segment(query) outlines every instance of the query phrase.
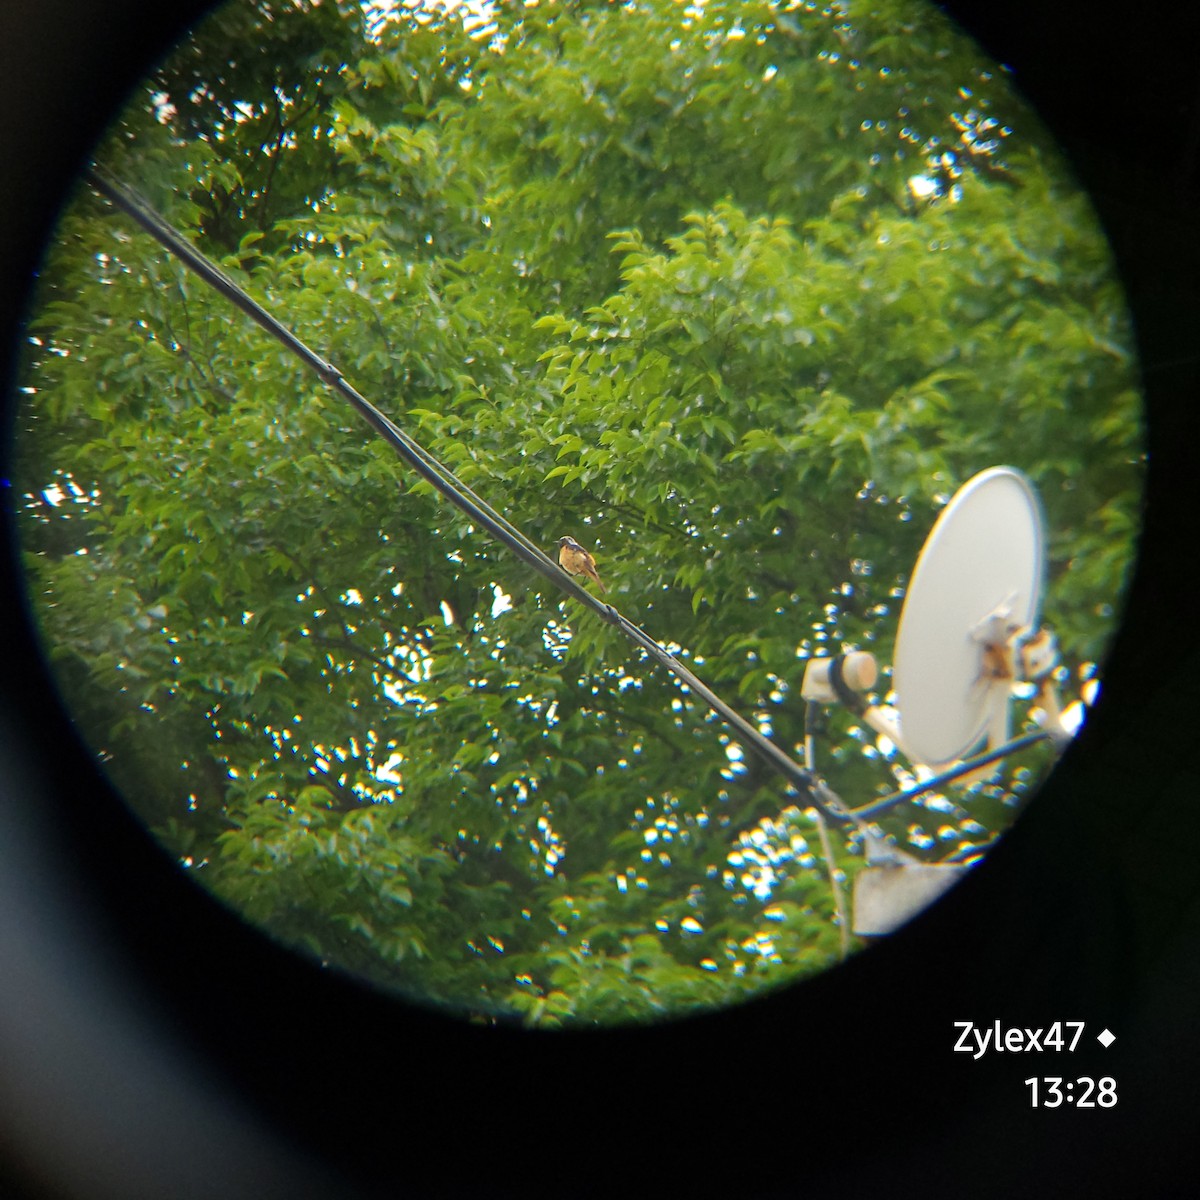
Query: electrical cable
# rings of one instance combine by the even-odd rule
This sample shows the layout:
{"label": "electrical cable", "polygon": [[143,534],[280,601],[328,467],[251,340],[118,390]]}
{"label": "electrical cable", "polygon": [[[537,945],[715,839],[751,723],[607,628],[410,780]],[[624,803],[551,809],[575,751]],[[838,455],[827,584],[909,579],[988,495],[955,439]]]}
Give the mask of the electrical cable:
{"label": "electrical cable", "polygon": [[851,818],[839,797],[813,773],[798,764],[731,707],[647,633],[607,603],[597,600],[514,526],[457,479],[454,474],[351,386],[338,368],[318,355],[197,249],[148,204],[93,164],[83,175],[93,188],[150,234],[175,257],[300,359],[328,386],[339,392],[398,455],[438,492],[550,582],[612,624],[697,695],[730,726],[740,740],[789,781],[828,819],[842,824]]}
{"label": "electrical cable", "polygon": [[860,822],[873,819],[907,800],[951,782],[965,774],[996,761],[1039,741],[1051,740],[1051,735],[1042,729],[1022,735],[986,752],[957,763],[946,771],[925,780],[916,786],[895,792],[860,808],[848,810],[848,817]]}

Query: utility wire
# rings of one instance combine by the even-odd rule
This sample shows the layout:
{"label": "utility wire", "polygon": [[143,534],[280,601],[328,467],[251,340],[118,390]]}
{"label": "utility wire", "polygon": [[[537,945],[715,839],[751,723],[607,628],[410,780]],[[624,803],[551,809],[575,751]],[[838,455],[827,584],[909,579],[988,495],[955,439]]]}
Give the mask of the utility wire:
{"label": "utility wire", "polygon": [[350,385],[337,367],[320,357],[191,244],[145,201],[94,165],[84,173],[91,186],[144,229],[180,261],[305,363],[325,384],[339,392],[404,461],[443,496],[546,579],[622,631],[651,658],[670,671],[723,718],[740,739],[800,791],[826,817],[840,824],[853,819],[839,798],[814,773],[802,767],[740,715],[655,640],[607,603],[597,600],[521,532],[461,482],[451,472]]}
{"label": "utility wire", "polygon": [[895,792],[869,804],[849,811],[849,816],[861,822],[883,814],[899,804],[931,790],[941,787],[964,775],[1007,756],[1019,750],[1043,740],[1052,740],[1050,734],[1043,730],[1037,730],[1020,736],[974,757],[959,762],[944,772],[927,779],[915,786]]}

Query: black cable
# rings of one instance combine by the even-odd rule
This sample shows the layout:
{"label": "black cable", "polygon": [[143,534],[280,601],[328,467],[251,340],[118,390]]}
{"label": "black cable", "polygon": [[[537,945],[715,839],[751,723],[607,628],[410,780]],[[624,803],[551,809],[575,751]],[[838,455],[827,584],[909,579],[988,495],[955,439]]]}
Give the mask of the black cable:
{"label": "black cable", "polygon": [[1000,746],[958,763],[943,773],[931,777],[916,786],[895,792],[867,805],[848,811],[848,816],[857,821],[866,821],[882,814],[901,803],[923,793],[942,786],[978,768],[998,760],[1039,741],[1051,739],[1051,735],[1043,730],[1037,730],[1011,740]]}
{"label": "black cable", "polygon": [[643,630],[619,613],[611,604],[597,600],[505,518],[496,512],[348,383],[336,366],[320,357],[191,244],[150,206],[94,165],[84,173],[88,182],[116,207],[128,215],[179,260],[311,368],[329,386],[337,390],[396,451],[400,457],[443,496],[545,578],[623,632],[651,658],[673,673],[729,724],[741,740],[806,796],[825,817],[840,823],[850,819],[842,802],[823,782],[792,759],[726,703]]}

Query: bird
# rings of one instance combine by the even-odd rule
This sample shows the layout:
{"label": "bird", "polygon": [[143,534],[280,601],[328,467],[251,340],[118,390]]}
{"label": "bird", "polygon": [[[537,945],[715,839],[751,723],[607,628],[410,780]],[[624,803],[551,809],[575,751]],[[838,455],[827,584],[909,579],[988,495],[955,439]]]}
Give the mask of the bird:
{"label": "bird", "polygon": [[557,540],[556,544],[559,548],[558,562],[569,574],[587,577],[596,582],[602,592],[606,593],[607,589],[597,572],[594,557],[570,536],[563,536]]}

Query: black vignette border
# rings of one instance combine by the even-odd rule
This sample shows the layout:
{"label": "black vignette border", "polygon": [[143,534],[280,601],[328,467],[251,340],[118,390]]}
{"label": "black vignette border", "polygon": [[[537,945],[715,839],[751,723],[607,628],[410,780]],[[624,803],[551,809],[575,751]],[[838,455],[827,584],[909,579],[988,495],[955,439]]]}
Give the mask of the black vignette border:
{"label": "black vignette border", "polygon": [[[1200,894],[1187,823],[1198,772],[1187,749],[1189,683],[1200,667],[1190,629],[1200,294],[1200,77],[1196,10],[1155,2],[1110,13],[1082,3],[958,2],[942,6],[1004,64],[1062,144],[1105,224],[1135,317],[1148,406],[1150,463],[1144,537],[1125,619],[1106,670],[1105,697],[1083,737],[986,871],[915,925],[829,976],[738,1010],[657,1029],[551,1038],[460,1027],[320,973],[272,948],[173,876],[85,759],[30,644],[6,522],[3,622],[18,634],[2,666],[3,797],[0,860],[20,846],[27,885],[0,908],[0,951],[30,954],[71,994],[97,996],[96,959],[106,964],[106,997],[127,1009],[121,1030],[81,1016],[74,1065],[94,1067],[93,1091],[64,1078],[64,1093],[93,1102],[169,1094],[178,1108],[170,1141],[151,1153],[133,1124],[123,1147],[125,1195],[324,1195],[516,1193],[538,1179],[549,1194],[575,1195],[617,1180],[634,1192],[656,1186],[788,1196],[831,1183],[855,1195],[886,1185],[892,1195],[1172,1196],[1193,1167],[1194,1085],[1200,1063],[1192,1016],[1200,990]],[[0,13],[3,184],[0,188],[0,289],[6,402],[15,329],[38,252],[74,170],[127,90],[204,4],[164,6],[141,0],[57,0]],[[1111,1114],[1030,1114],[1021,1081],[1033,1068],[953,1056],[954,1019],[989,1015],[1013,1023],[1077,1018],[1111,1023],[1119,1041],[1097,1065],[1121,1079],[1122,1101]],[[81,1125],[57,1151],[80,1160],[74,1174],[49,1170],[52,1120],[9,1084],[0,1061],[0,1182],[37,1196],[122,1194],[95,1164],[102,1149]],[[0,963],[0,1044],[39,997],[14,993],[15,974]],[[96,940],[84,947],[41,916],[61,905],[88,913]],[[248,1116],[247,1137],[218,1162],[209,1152],[224,1115]],[[752,1098],[732,1092],[730,1064],[750,1056],[762,1066],[762,1090]],[[163,1046],[173,1054],[168,1076],[135,1073]],[[358,1057],[332,1036],[314,1038],[312,1029],[354,1031]],[[395,1136],[363,1136],[381,1124]]]}

